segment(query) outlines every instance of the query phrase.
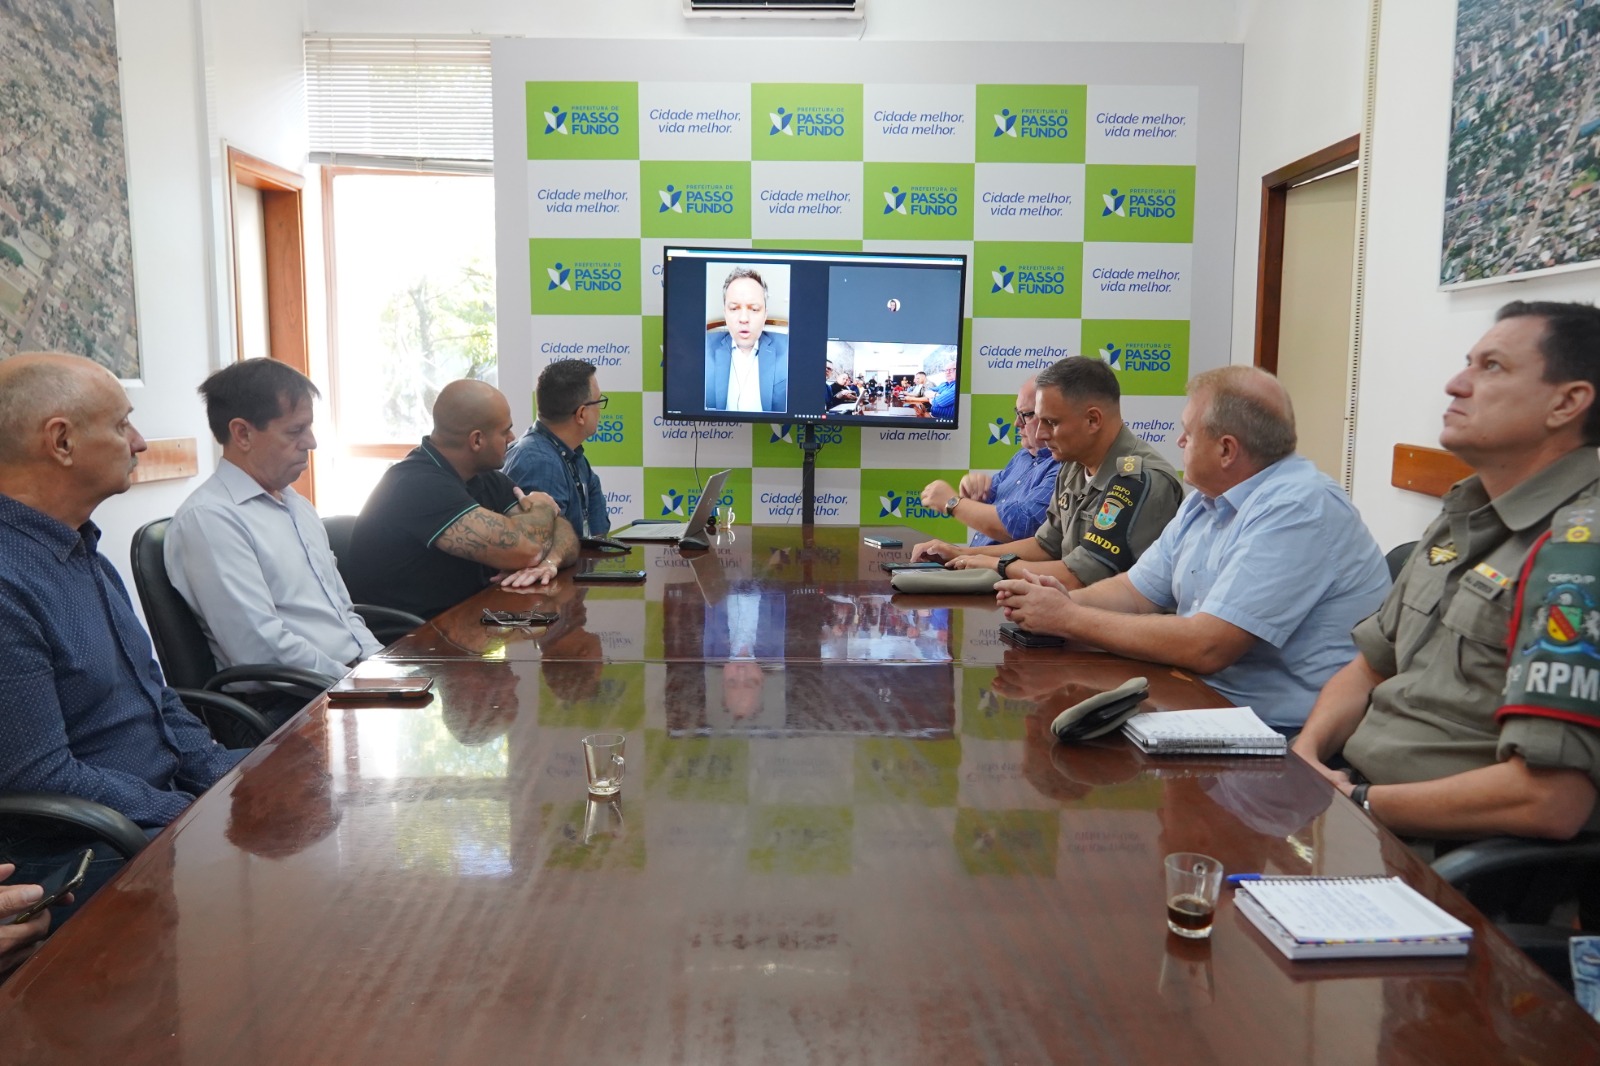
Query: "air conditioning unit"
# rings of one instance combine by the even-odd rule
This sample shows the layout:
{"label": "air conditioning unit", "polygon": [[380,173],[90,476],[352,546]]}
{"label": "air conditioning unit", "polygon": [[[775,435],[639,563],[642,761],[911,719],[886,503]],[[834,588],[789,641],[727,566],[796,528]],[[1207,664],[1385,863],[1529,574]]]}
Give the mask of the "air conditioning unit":
{"label": "air conditioning unit", "polygon": [[867,0],[683,0],[683,11],[686,18],[807,19],[864,19]]}

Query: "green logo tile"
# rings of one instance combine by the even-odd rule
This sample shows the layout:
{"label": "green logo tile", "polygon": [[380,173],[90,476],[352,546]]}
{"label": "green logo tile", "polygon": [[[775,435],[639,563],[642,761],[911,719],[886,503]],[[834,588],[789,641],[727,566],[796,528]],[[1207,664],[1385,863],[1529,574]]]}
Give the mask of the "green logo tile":
{"label": "green logo tile", "polygon": [[967,666],[962,670],[962,711],[960,732],[963,737],[985,740],[1023,740],[1026,735],[1025,720],[1037,710],[1035,701],[999,696],[991,690],[997,673],[997,669]]}
{"label": "green logo tile", "polygon": [[921,490],[934,480],[942,478],[956,485],[965,472],[961,470],[868,468],[861,471],[860,523],[864,525],[905,525],[955,543],[965,542],[968,530],[957,519],[943,517],[942,511],[923,507],[920,498]]}
{"label": "green logo tile", "polygon": [[[793,423],[753,426],[753,462],[756,467],[802,467],[804,454],[799,446],[804,434],[804,425]],[[861,466],[861,431],[857,427],[826,423],[813,425],[815,439],[824,446],[817,454],[817,468],[856,469]]]}
{"label": "green logo tile", "polygon": [[1195,169],[1191,166],[1096,165],[1086,166],[1084,240],[1092,242],[1134,242],[1187,243],[1193,240],[1195,189]]}
{"label": "green logo tile", "polygon": [[954,846],[963,867],[970,876],[1007,876],[1052,877],[1055,873],[1059,834],[1059,812],[1023,810],[978,810],[963,808],[956,813]]}
{"label": "green logo tile", "polygon": [[[997,471],[1011,459],[1020,445],[1019,431],[1015,424],[1016,393],[1003,394],[976,394],[971,396],[972,425],[968,431],[971,468],[975,470]],[[1018,385],[1024,378],[1019,375]]]}
{"label": "green logo tile", "polygon": [[607,392],[608,404],[601,414],[596,433],[584,443],[584,451],[591,464],[598,467],[637,467],[642,465],[644,428],[641,392]]}
{"label": "green logo tile", "polygon": [[853,863],[853,810],[848,807],[783,805],[756,807],[751,813],[749,847],[746,864],[752,873],[844,875],[850,873]]}
{"label": "green logo tile", "polygon": [[1082,350],[1085,355],[1099,358],[1109,363],[1116,372],[1125,395],[1183,395],[1189,374],[1189,322],[1184,320],[1085,320],[1082,324]]}
{"label": "green logo tile", "polygon": [[862,126],[863,90],[860,84],[766,84],[752,84],[751,158],[755,160],[804,160],[817,161],[860,160],[863,156]]}
{"label": "green logo tile", "polygon": [[673,738],[658,730],[645,730],[644,787],[653,795],[669,799],[742,805],[748,802],[749,742],[741,738],[711,737]]}
{"label": "green logo tile", "polygon": [[977,242],[974,247],[972,272],[974,316],[997,318],[1078,318],[1081,313],[1082,281],[1082,244],[1068,242]]}
{"label": "green logo tile", "polygon": [[546,868],[579,871],[639,871],[644,869],[647,859],[644,826],[644,810],[638,805],[629,807],[619,829],[612,830],[613,822],[603,816],[591,824],[605,827],[605,831],[586,839],[586,821],[588,802],[564,805],[544,804],[540,810],[549,843],[549,851],[544,864]]}
{"label": "green logo tile", "polygon": [[[643,517],[648,520],[686,521],[698,502],[700,494],[694,469],[685,467],[645,467],[642,507]],[[737,521],[746,522],[752,513],[751,501],[752,481],[750,469],[735,467],[724,483],[724,492],[717,506],[734,508]]]}
{"label": "green logo tile", "polygon": [[645,676],[643,663],[604,664],[597,658],[592,660],[552,659],[543,662],[539,677],[540,693],[539,722],[542,727],[626,731],[642,727],[645,711]]}
{"label": "green logo tile", "polygon": [[641,234],[648,238],[748,238],[750,234],[750,164],[746,162],[706,162],[640,161]]}
{"label": "green logo tile", "polygon": [[528,159],[637,159],[639,152],[637,85],[632,82],[529,82],[525,85]]}
{"label": "green logo tile", "polygon": [[860,801],[881,803],[911,803],[931,807],[954,807],[957,801],[962,746],[958,740],[927,741],[898,739],[870,738],[856,741],[854,752],[854,795]]}
{"label": "green logo tile", "polygon": [[663,388],[663,317],[659,315],[644,315],[641,320],[641,349],[643,390],[649,392],[660,392]]}
{"label": "green logo tile", "polygon": [[529,240],[531,312],[538,315],[638,315],[641,309],[639,241],[634,239],[577,239],[535,238]]}
{"label": "green logo tile", "polygon": [[977,124],[976,161],[981,162],[1083,163],[1085,157],[1085,131],[1086,85],[978,85],[977,90]]}
{"label": "green logo tile", "polygon": [[943,241],[972,239],[974,206],[974,168],[969,164],[866,163],[864,167],[863,229],[866,240],[922,240]]}

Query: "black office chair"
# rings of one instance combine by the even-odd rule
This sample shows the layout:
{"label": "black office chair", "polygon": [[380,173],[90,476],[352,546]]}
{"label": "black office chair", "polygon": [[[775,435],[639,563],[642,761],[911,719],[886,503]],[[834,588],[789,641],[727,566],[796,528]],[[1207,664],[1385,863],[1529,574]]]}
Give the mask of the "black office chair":
{"label": "black office chair", "polygon": [[1394,547],[1387,553],[1385,557],[1391,581],[1397,580],[1400,573],[1419,542],[1414,540]]}
{"label": "black office chair", "polygon": [[276,664],[242,664],[219,671],[208,642],[195,615],[169,580],[164,559],[164,536],[171,519],[165,518],[148,523],[135,532],[130,553],[136,586],[157,655],[169,685],[179,690],[219,691],[225,686],[241,682],[269,682],[310,701],[338,679],[307,669]]}
{"label": "black office chair", "polygon": [[[25,827],[71,839],[100,840],[109,844],[125,859],[133,858],[148,842],[144,831],[123,814],[97,802],[70,795],[42,792],[0,793],[0,836],[13,827]],[[218,741],[231,748],[253,747],[273,731],[266,717],[240,701],[217,692],[178,690],[184,705],[201,719]]]}
{"label": "black office chair", "polygon": [[[376,639],[387,645],[425,624],[425,619],[405,611],[377,605],[356,603],[354,607]],[[323,522],[340,574],[348,589],[351,585],[348,563],[351,543],[356,516],[338,515],[324,517]]]}
{"label": "black office chair", "polygon": [[[1600,835],[1585,835],[1566,841],[1505,837],[1490,838],[1462,845],[1432,862],[1433,870],[1487,914],[1510,939],[1570,992],[1573,988],[1568,942],[1572,937],[1600,932],[1600,913],[1586,913],[1595,905],[1595,887],[1600,885]],[[1578,925],[1553,921],[1558,908],[1567,913],[1574,896],[1578,905]],[[1513,905],[1505,905],[1507,884],[1517,887],[1510,895]],[[1542,892],[1528,886],[1545,887]]]}

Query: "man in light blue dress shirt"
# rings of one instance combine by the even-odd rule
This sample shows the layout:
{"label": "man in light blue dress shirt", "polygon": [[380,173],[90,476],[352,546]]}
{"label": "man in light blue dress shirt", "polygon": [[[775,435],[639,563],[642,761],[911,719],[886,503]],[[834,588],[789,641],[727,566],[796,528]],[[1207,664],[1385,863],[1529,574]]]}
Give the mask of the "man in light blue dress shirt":
{"label": "man in light blue dress shirt", "polygon": [[[215,473],[177,509],[165,539],[165,560],[170,580],[198,617],[220,668],[256,662],[294,666],[337,677],[382,648],[353,607],[320,519],[312,504],[291,487],[305,470],[316,443],[312,430],[313,383],[285,363],[251,358],[212,374],[200,387],[212,432],[224,450]],[[276,723],[284,720],[305,701],[269,690],[245,695]]]}
{"label": "man in light blue dress shirt", "polygon": [[1341,488],[1294,451],[1296,439],[1288,394],[1271,374],[1249,367],[1224,367],[1193,378],[1182,417],[1185,478],[1195,487],[1158,540],[1126,573],[1069,594],[1047,579],[999,582],[996,587],[1007,616],[1029,630],[1058,634],[1133,658],[1171,664],[1205,675],[1206,682],[1234,704],[1251,706],[1266,723],[1290,734],[1301,727],[1323,683],[1355,656],[1351,628],[1379,606],[1390,585],[1382,553]]}

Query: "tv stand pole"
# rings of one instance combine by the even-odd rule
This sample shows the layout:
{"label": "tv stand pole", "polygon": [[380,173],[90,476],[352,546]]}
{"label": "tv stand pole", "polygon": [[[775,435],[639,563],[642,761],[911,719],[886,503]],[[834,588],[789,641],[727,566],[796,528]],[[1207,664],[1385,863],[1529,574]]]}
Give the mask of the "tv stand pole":
{"label": "tv stand pole", "polygon": [[816,438],[813,425],[807,423],[804,428],[800,444],[803,454],[802,487],[802,525],[809,527],[815,525],[815,458],[822,445]]}

